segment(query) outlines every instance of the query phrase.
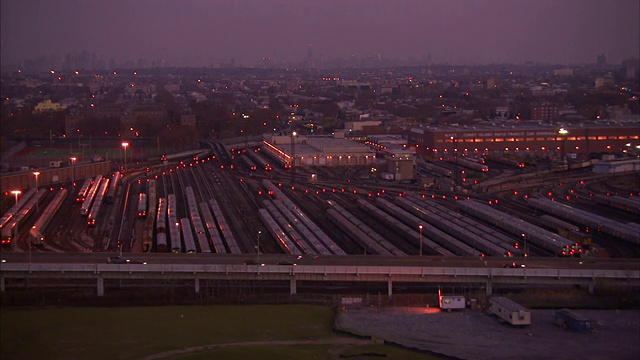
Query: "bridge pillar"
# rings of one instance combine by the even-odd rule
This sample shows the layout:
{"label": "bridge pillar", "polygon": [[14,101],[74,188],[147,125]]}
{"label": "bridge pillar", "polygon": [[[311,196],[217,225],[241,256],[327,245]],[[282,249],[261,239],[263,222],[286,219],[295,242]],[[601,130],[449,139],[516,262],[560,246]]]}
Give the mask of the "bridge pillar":
{"label": "bridge pillar", "polygon": [[104,280],[102,276],[103,275],[98,275],[97,280],[97,296],[103,296],[104,294]]}
{"label": "bridge pillar", "polygon": [[291,277],[290,282],[290,295],[295,295],[297,292],[296,283],[296,279],[295,277]]}
{"label": "bridge pillar", "polygon": [[487,296],[492,294],[492,282],[491,280],[487,280],[485,284],[485,288]]}
{"label": "bridge pillar", "polygon": [[4,276],[0,276],[0,292],[4,292],[5,290],[5,278]]}
{"label": "bridge pillar", "polygon": [[387,284],[388,290],[388,297],[391,298],[393,294],[393,286],[392,281],[389,277]]}
{"label": "bridge pillar", "polygon": [[199,278],[195,278],[195,292],[196,294],[200,292],[200,287]]}

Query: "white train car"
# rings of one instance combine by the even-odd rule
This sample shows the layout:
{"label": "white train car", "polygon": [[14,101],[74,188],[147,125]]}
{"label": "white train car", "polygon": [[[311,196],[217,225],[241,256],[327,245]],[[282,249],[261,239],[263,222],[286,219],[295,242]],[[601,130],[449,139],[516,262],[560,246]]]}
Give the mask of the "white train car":
{"label": "white train car", "polygon": [[30,230],[30,233],[32,244],[39,247],[43,247],[45,243],[46,237],[44,236],[44,232],[47,226],[62,204],[68,193],[67,189],[61,189],[56,195],[53,200],[46,208],[39,218],[36,221]]}

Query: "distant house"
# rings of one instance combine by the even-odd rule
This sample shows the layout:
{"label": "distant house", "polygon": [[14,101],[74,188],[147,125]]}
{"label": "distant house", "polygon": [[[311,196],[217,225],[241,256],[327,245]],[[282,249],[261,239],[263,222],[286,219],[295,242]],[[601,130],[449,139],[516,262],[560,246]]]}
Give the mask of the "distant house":
{"label": "distant house", "polygon": [[64,110],[64,107],[59,103],[54,103],[49,99],[41,102],[36,105],[33,112],[38,113],[52,111],[57,111]]}

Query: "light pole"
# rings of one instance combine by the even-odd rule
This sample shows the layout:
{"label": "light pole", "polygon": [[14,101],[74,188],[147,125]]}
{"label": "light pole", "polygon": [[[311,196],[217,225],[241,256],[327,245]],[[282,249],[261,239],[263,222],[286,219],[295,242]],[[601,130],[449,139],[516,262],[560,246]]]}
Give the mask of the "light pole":
{"label": "light pole", "polygon": [[15,197],[15,202],[17,205],[18,201],[18,198],[21,193],[21,191],[19,190],[13,190],[12,192],[11,190],[11,195],[12,193]]}
{"label": "light pole", "polygon": [[561,154],[563,163],[566,164],[565,149],[566,137],[569,131],[563,128],[559,128],[558,132],[562,137],[562,143]]}
{"label": "light pole", "polygon": [[256,259],[257,264],[260,264],[260,237],[261,233],[260,229],[257,233],[257,244],[256,248],[257,260]]}
{"label": "light pole", "polygon": [[291,146],[292,150],[291,163],[291,183],[293,187],[295,180],[295,138],[297,134],[294,130],[291,134]]}
{"label": "light pole", "polygon": [[[39,191],[38,184],[38,177],[40,174],[39,170],[32,173],[35,177],[35,181],[36,193],[40,192]],[[36,200],[36,211],[38,211],[38,203]]]}
{"label": "light pole", "polygon": [[423,248],[422,241],[422,233],[423,225],[420,224],[418,227],[419,229],[419,256],[422,256],[422,246]]}
{"label": "light pole", "polygon": [[456,138],[453,136],[449,137],[451,138],[453,145],[454,166],[455,175],[454,178],[454,184],[457,188],[459,182],[458,179],[459,175],[458,164],[458,157],[456,143]]}
{"label": "light pole", "polygon": [[124,151],[124,169],[126,172],[126,164],[127,158],[126,151],[129,144],[128,142],[122,142],[121,145],[123,147]]}
{"label": "light pole", "polygon": [[70,160],[71,160],[71,164],[72,178],[71,177],[72,186],[74,186],[75,177],[74,170],[74,164],[77,159],[76,157],[71,157]]}
{"label": "light pole", "polygon": [[527,242],[526,235],[527,234],[523,233],[521,235],[523,239],[523,247],[525,262],[527,257],[528,257],[527,244]]}

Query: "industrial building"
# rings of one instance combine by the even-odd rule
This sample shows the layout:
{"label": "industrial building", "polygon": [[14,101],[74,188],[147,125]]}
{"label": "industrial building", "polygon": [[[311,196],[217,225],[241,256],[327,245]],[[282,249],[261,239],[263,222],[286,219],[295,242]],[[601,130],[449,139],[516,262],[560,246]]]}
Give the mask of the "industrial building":
{"label": "industrial building", "polygon": [[474,156],[485,154],[539,157],[570,157],[585,158],[591,153],[624,153],[637,150],[640,143],[640,122],[637,118],[631,121],[593,121],[576,124],[544,124],[540,122],[509,122],[470,126],[438,126],[416,127],[407,132],[407,142],[410,147],[414,147],[418,155],[433,158],[445,157],[454,152],[465,155]]}

